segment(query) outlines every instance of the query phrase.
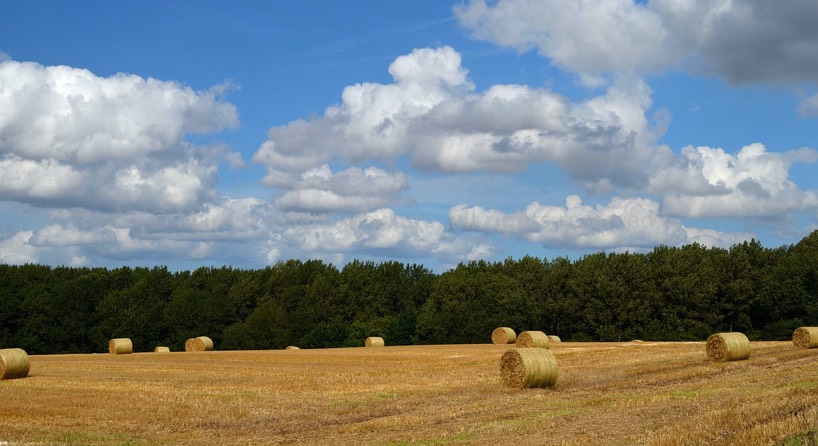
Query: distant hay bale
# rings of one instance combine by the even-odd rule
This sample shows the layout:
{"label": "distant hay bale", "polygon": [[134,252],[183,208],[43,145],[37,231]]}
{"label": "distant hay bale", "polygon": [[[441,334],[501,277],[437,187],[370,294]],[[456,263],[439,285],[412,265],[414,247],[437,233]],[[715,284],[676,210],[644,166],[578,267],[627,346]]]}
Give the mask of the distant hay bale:
{"label": "distant hay bale", "polygon": [[285,350],[300,350],[300,348],[296,346],[294,346],[290,345],[292,346],[287,346]]}
{"label": "distant hay bale", "polygon": [[706,345],[706,351],[708,358],[714,361],[729,361],[744,360],[750,357],[751,348],[749,340],[743,333],[737,332],[729,332],[727,333],[719,333],[711,335],[707,340]]}
{"label": "distant hay bale", "polygon": [[557,364],[555,358],[549,350],[541,348],[519,348],[508,350],[502,355],[500,363],[500,373],[504,386],[515,388],[550,387],[555,385],[558,377]]}
{"label": "distant hay bale", "polygon": [[518,336],[517,336],[515,344],[517,348],[529,348],[534,347],[547,349],[549,346],[549,338],[543,331],[524,331]]}
{"label": "distant hay bale", "polygon": [[170,352],[170,351],[169,347],[163,346],[157,346],[154,351],[155,352],[165,353]]}
{"label": "distant hay bale", "polygon": [[382,337],[368,337],[365,341],[365,347],[381,347],[385,346],[385,343]]}
{"label": "distant hay bale", "polygon": [[491,337],[493,344],[514,344],[516,340],[516,332],[512,329],[508,327],[499,327],[494,330]]}
{"label": "distant hay bale", "polygon": [[30,366],[27,353],[23,349],[17,348],[10,348],[8,349],[0,349],[0,380],[20,378],[24,378],[29,374]]}
{"label": "distant hay bale", "polygon": [[123,354],[129,354],[133,353],[133,345],[131,339],[127,338],[115,338],[110,340],[108,345],[110,354],[118,355]]}
{"label": "distant hay bale", "polygon": [[795,347],[805,349],[809,349],[818,347],[818,327],[799,327],[793,333],[792,342]]}
{"label": "distant hay bale", "polygon": [[194,352],[211,351],[214,349],[214,345],[213,341],[209,337],[203,336],[188,339],[185,344],[185,352]]}
{"label": "distant hay bale", "polygon": [[561,341],[561,340],[558,336],[554,335],[548,335],[549,342],[552,343],[560,343]]}

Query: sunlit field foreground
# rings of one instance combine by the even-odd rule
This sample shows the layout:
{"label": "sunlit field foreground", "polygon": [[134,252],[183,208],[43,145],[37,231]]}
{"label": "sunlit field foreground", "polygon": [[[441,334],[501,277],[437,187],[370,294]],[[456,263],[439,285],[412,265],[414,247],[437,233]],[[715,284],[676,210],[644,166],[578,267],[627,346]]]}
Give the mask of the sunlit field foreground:
{"label": "sunlit field foreground", "polygon": [[539,445],[751,445],[812,444],[818,430],[818,350],[798,350],[788,342],[753,342],[750,360],[725,363],[708,362],[703,343],[632,343],[560,343],[550,347],[559,365],[559,378],[554,389],[515,390],[502,387],[498,360],[508,347],[495,345],[418,346],[313,350],[181,352],[160,353],[30,356],[31,372],[28,378],[0,382],[0,442],[10,446],[44,444],[135,445],[291,444],[442,445],[454,444]]}

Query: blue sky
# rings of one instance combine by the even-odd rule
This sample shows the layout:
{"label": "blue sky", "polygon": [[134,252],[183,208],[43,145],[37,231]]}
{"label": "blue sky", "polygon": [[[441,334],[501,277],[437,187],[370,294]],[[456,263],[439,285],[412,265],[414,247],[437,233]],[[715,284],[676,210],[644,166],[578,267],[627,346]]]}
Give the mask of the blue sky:
{"label": "blue sky", "polygon": [[646,251],[659,244],[678,245],[695,242],[724,247],[755,237],[768,247],[794,243],[817,227],[818,185],[814,173],[818,142],[818,6],[815,2],[623,0],[587,2],[561,0],[285,2],[16,2],[0,0],[0,247],[0,262],[83,266],[167,265],[175,270],[215,265],[257,268],[283,260],[317,258],[339,265],[356,258],[420,263],[440,271],[467,260],[566,256],[574,258],[593,251]]}

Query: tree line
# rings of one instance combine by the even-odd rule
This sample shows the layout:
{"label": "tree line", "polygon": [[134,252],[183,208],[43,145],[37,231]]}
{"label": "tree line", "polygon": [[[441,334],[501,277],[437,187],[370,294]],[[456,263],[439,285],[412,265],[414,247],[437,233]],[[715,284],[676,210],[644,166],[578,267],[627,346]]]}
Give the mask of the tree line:
{"label": "tree line", "polygon": [[818,230],[794,245],[767,249],[754,239],[725,249],[692,244],[679,247],[660,246],[647,253],[593,253],[572,261],[562,256],[549,260],[529,256],[497,262],[468,261],[438,275],[422,265],[354,260],[341,268],[316,260],[288,260],[256,271],[224,267],[172,272],[165,267],[141,268],[81,268],[34,265],[0,265],[0,348],[20,347],[33,354],[103,352],[110,338],[130,337],[136,351],[148,351],[161,344],[180,351],[188,338],[203,335],[211,337],[219,349],[280,349],[292,344],[305,348],[361,346],[367,336],[382,336],[388,345],[490,342],[491,330],[504,325],[519,330],[541,330],[570,341],[700,340],[717,331],[744,331],[751,339],[784,340],[799,326],[818,325]]}

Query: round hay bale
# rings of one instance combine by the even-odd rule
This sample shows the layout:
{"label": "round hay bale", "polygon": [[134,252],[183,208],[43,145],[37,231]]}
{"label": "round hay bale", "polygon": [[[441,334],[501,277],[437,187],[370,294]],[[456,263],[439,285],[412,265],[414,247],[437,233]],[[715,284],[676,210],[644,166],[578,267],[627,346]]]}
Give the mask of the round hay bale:
{"label": "round hay bale", "polygon": [[170,352],[170,351],[169,347],[163,346],[157,346],[154,351],[155,352],[165,353]]}
{"label": "round hay bale", "polygon": [[381,347],[385,346],[385,343],[382,337],[368,337],[365,341],[365,347]]}
{"label": "round hay bale", "polygon": [[287,346],[285,350],[300,350],[300,348],[296,346]]}
{"label": "round hay bale", "polygon": [[29,374],[30,366],[27,353],[23,349],[17,348],[10,348],[8,349],[0,349],[0,380],[20,378],[24,378]]}
{"label": "round hay bale", "polygon": [[792,340],[794,346],[798,348],[809,349],[818,347],[818,327],[801,327],[794,330]]}
{"label": "round hay bale", "polygon": [[498,327],[493,331],[491,336],[493,344],[514,344],[517,336],[515,331],[508,327]]}
{"label": "round hay bale", "polygon": [[117,355],[122,354],[129,354],[133,353],[133,345],[131,339],[127,338],[114,338],[109,341],[109,353]]}
{"label": "round hay bale", "polygon": [[519,348],[506,351],[502,356],[500,362],[500,373],[504,386],[515,388],[550,387],[555,385],[558,375],[556,360],[549,350],[541,348]]}
{"label": "round hay bale", "polygon": [[548,335],[549,343],[560,343],[561,341],[561,340],[558,336],[554,335]]}
{"label": "round hay bale", "polygon": [[518,348],[527,348],[534,347],[547,349],[549,346],[549,338],[543,331],[523,331],[516,339],[515,346]]}
{"label": "round hay bale", "polygon": [[213,341],[209,337],[203,336],[199,336],[199,337],[188,339],[185,344],[185,352],[192,352],[211,351],[214,349],[214,345]]}
{"label": "round hay bale", "polygon": [[749,340],[743,333],[737,332],[729,332],[727,333],[719,333],[711,335],[707,340],[706,345],[706,351],[708,358],[714,361],[729,361],[744,360],[750,357],[751,348]]}

